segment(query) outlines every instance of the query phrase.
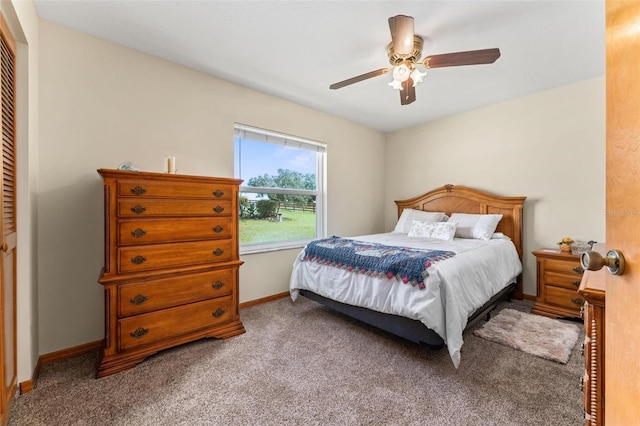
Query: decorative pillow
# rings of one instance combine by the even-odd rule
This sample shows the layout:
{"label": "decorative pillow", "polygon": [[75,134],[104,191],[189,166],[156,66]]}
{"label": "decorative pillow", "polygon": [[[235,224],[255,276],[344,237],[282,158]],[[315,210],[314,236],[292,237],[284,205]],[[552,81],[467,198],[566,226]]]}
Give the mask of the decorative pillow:
{"label": "decorative pillow", "polygon": [[442,212],[427,212],[419,210],[405,208],[402,213],[395,227],[393,232],[402,233],[407,234],[412,226],[412,220],[417,220],[433,222],[440,222],[444,221],[448,217]]}
{"label": "decorative pillow", "polygon": [[454,213],[451,216],[450,220],[458,223],[456,230],[455,237],[460,238],[488,240],[491,239],[499,222],[502,218],[502,214],[476,214]]}
{"label": "decorative pillow", "polygon": [[510,240],[512,239],[508,236],[500,232],[493,234],[492,239],[503,239]]}
{"label": "decorative pillow", "polygon": [[456,230],[457,223],[453,222],[433,222],[416,220],[412,220],[412,225],[408,233],[408,237],[414,237],[429,238],[452,241],[453,240]]}

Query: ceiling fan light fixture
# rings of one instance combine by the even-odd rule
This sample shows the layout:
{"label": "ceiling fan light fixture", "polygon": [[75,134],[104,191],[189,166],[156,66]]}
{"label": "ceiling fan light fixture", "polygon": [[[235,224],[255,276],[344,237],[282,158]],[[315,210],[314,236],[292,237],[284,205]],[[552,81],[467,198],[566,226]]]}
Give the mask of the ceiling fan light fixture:
{"label": "ceiling fan light fixture", "polygon": [[402,90],[403,86],[401,85],[404,83],[398,80],[395,79],[388,83],[389,87],[390,85],[393,89],[398,90]]}
{"label": "ceiling fan light fixture", "polygon": [[422,72],[417,68],[410,64],[403,63],[398,65],[393,68],[393,80],[389,84],[393,89],[397,90],[401,90],[405,87],[405,83],[410,79],[414,88],[423,81],[424,76],[426,76],[426,72]]}
{"label": "ceiling fan light fixture", "polygon": [[414,81],[413,86],[415,87],[422,82],[424,77],[426,76],[426,72],[421,72],[418,68],[414,68],[410,75],[410,78]]}
{"label": "ceiling fan light fixture", "polygon": [[393,76],[394,80],[396,80],[400,82],[404,82],[405,81],[410,77],[411,73],[411,69],[405,64],[403,63],[398,65],[393,68]]}

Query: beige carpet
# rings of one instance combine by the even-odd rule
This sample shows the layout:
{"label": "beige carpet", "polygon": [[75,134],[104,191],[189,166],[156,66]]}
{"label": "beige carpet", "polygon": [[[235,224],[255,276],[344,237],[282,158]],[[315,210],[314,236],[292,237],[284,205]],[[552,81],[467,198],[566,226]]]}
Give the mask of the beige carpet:
{"label": "beige carpet", "polygon": [[[295,302],[284,299],[240,310],[247,333],[225,340],[205,339],[161,352],[130,370],[97,380],[94,376],[97,353],[92,353],[43,365],[36,389],[17,398],[9,422],[9,426],[215,426],[220,425],[245,426],[314,426],[351,425],[418,426],[432,425],[453,426],[562,426],[582,424],[583,396],[577,383],[584,370],[584,361],[575,348],[568,364],[554,363],[465,333],[460,368],[455,370],[446,349],[434,351],[403,340],[343,316],[302,297]],[[501,306],[529,312],[532,303],[515,301]]]}
{"label": "beige carpet", "polygon": [[580,330],[578,325],[542,316],[510,309],[504,309],[481,328],[474,331],[475,335],[490,341],[496,342],[542,358],[565,364],[567,363],[578,338]]}

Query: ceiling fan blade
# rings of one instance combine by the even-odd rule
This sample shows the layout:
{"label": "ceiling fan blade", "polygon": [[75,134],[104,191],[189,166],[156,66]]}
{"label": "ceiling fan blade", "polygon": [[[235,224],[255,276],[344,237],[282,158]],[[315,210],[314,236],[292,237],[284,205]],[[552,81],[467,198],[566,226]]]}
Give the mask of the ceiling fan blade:
{"label": "ceiling fan blade", "polygon": [[359,82],[371,78],[388,73],[390,69],[386,68],[373,71],[353,77],[349,79],[339,82],[330,85],[330,89],[337,89]]}
{"label": "ceiling fan blade", "polygon": [[481,64],[487,64],[495,62],[500,56],[500,51],[497,47],[496,48],[488,49],[469,51],[458,52],[445,54],[432,55],[428,56],[424,59],[423,64],[426,68],[434,68]]}
{"label": "ceiling fan blade", "polygon": [[409,16],[400,15],[389,18],[389,25],[392,39],[393,51],[398,54],[405,55],[409,55],[413,52],[414,46],[414,18]]}
{"label": "ceiling fan blade", "polygon": [[401,84],[403,86],[401,90],[399,90],[401,99],[401,105],[407,105],[414,102],[416,99],[416,94],[413,79],[409,78]]}

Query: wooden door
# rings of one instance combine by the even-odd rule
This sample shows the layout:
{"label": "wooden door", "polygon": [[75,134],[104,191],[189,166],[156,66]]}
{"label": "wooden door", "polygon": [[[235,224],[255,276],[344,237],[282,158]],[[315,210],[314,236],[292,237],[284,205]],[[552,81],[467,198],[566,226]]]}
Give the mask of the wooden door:
{"label": "wooden door", "polygon": [[15,42],[4,19],[0,14],[0,64],[2,136],[2,180],[0,186],[1,196],[0,223],[2,239],[0,243],[1,252],[0,273],[0,331],[0,384],[0,424],[6,424],[17,387],[16,342],[16,232],[16,216],[15,121]]}
{"label": "wooden door", "polygon": [[606,1],[606,75],[607,105],[606,190],[607,221],[606,248],[622,250],[628,265],[624,275],[617,277],[606,273],[605,366],[605,423],[611,426],[640,424],[640,1]]}

